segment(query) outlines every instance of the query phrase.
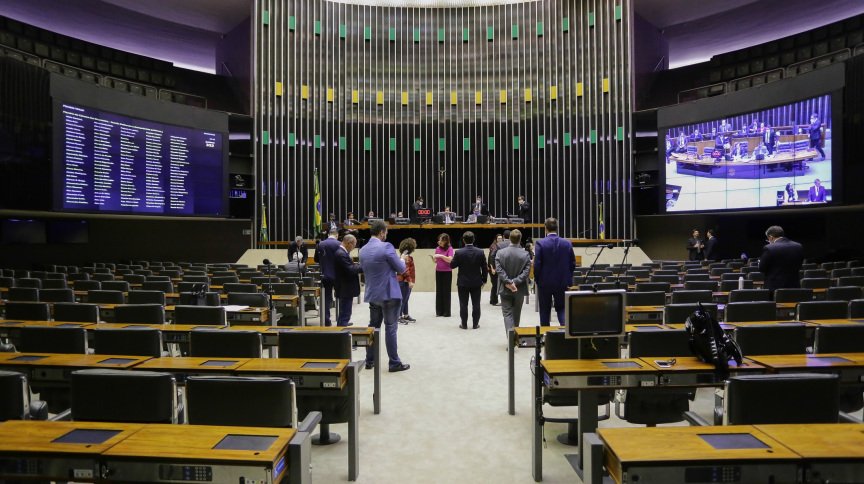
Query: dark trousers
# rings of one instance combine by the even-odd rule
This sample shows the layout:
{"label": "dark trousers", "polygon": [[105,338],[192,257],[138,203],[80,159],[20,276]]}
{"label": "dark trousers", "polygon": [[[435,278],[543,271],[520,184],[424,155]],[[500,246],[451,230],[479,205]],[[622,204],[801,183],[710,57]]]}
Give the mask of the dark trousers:
{"label": "dark trousers", "polygon": [[398,282],[399,284],[402,297],[401,310],[401,316],[408,316],[410,315],[408,307],[408,303],[412,289],[407,281]]}
{"label": "dark trousers", "polygon": [[436,316],[449,317],[451,316],[451,299],[452,277],[452,271],[436,271]]}
{"label": "dark trousers", "polygon": [[353,297],[342,297],[338,299],[338,309],[339,313],[337,319],[337,326],[347,326],[350,321],[352,315],[353,307]]}
{"label": "dark trousers", "polygon": [[[401,361],[398,356],[397,345],[398,314],[401,304],[400,299],[390,299],[385,301],[373,301],[369,302],[370,312],[370,327],[380,328],[383,321],[385,328],[385,344],[389,361],[389,367],[393,367],[399,365]],[[372,347],[368,345],[366,353],[366,363],[369,364],[375,363],[375,357]]]}
{"label": "dark trousers", "polygon": [[323,310],[325,311],[325,325],[328,326],[332,325],[330,312],[332,307],[333,292],[334,284],[332,281],[322,280],[322,284],[324,288],[324,306]]}
{"label": "dark trousers", "polygon": [[481,313],[480,303],[481,291],[481,287],[470,287],[458,286],[457,288],[459,300],[461,324],[467,326],[469,296],[472,303],[472,318],[474,326],[478,325]]}
{"label": "dark trousers", "polygon": [[490,293],[490,304],[498,304],[498,293],[497,289],[498,285],[498,277],[497,272],[493,274],[490,271],[490,280],[491,284]]}
{"label": "dark trousers", "polygon": [[821,147],[821,140],[819,139],[812,139],[811,137],[810,142],[810,147],[811,149],[815,148],[820,154],[824,159],[826,156],[822,148]]}
{"label": "dark trousers", "polygon": [[554,300],[554,308],[560,325],[564,327],[565,319],[564,311],[565,307],[565,287],[561,286],[541,286],[537,285],[537,295],[539,308],[540,322],[540,326],[550,326],[551,316],[551,310],[553,306],[553,298]]}

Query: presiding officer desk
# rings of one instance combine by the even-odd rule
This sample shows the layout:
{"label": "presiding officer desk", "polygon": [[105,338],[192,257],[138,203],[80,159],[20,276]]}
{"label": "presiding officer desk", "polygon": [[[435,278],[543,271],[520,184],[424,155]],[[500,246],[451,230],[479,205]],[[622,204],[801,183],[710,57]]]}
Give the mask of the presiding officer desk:
{"label": "presiding officer desk", "polygon": [[8,421],[0,425],[0,477],[7,479],[34,479],[85,482],[184,482],[192,481],[262,483],[311,483],[308,467],[309,457],[308,433],[289,428],[234,427],[155,424],[72,422]]}

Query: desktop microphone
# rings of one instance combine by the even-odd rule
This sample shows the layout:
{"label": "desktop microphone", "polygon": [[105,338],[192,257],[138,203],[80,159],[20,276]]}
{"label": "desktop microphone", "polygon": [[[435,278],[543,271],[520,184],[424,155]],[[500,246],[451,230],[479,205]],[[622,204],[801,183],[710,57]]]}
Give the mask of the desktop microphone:
{"label": "desktop microphone", "polygon": [[271,261],[268,259],[264,259],[263,262],[263,264],[268,265],[268,266],[271,265]]}
{"label": "desktop microphone", "polygon": [[614,248],[614,244],[602,244],[598,245],[595,245],[590,247],[601,248],[605,248],[610,249]]}

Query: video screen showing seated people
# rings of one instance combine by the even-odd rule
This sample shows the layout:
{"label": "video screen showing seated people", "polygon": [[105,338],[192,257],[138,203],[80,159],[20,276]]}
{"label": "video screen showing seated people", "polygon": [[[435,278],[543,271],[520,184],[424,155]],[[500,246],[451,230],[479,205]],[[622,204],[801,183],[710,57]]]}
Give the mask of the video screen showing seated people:
{"label": "video screen showing seated people", "polygon": [[829,94],[778,107],[710,121],[660,130],[661,136],[665,136],[665,154],[660,155],[665,160],[666,212],[672,212],[820,205],[831,202],[832,172],[832,126],[831,95]]}

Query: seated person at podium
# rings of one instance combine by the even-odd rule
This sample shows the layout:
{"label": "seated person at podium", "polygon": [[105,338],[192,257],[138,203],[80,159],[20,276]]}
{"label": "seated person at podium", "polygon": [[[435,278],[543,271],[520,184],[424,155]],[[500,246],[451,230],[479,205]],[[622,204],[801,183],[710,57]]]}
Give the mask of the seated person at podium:
{"label": "seated person at podium", "polygon": [[417,196],[416,201],[412,205],[411,210],[411,214],[413,221],[419,221],[423,218],[418,214],[418,210],[424,209],[424,200],[422,196]]}
{"label": "seated person at podium", "polygon": [[339,229],[338,222],[334,213],[330,213],[327,221],[325,222],[324,227],[324,231],[325,233],[332,229]]}
{"label": "seated person at podium", "polygon": [[357,239],[358,245],[363,246],[362,241],[359,237],[359,230],[353,227],[358,225],[361,223],[357,220],[356,220],[353,212],[348,212],[347,219],[344,220],[343,225],[345,232],[343,233],[352,235]]}
{"label": "seated person at podium", "polygon": [[367,215],[363,220],[363,222],[368,223],[372,222],[371,221],[370,219],[374,219],[376,217],[374,211],[370,210]]}
{"label": "seated person at podium", "polygon": [[297,261],[301,264],[305,265],[308,258],[308,248],[302,236],[298,236],[289,244],[288,253],[288,262]]}
{"label": "seated person at podium", "polygon": [[760,141],[759,145],[755,148],[753,153],[754,157],[757,161],[764,160],[768,153],[768,148],[763,144],[765,143]]}
{"label": "seated person at podium", "polygon": [[682,130],[681,130],[677,139],[676,148],[677,153],[687,153],[687,138]]}
{"label": "seated person at podium", "polygon": [[814,185],[809,188],[809,202],[825,202],[825,187],[821,185],[820,179],[814,179]]}
{"label": "seated person at podium", "polygon": [[450,207],[449,206],[445,206],[444,212],[442,214],[442,223],[446,224],[450,224],[455,223],[455,214],[450,211]]}
{"label": "seated person at podium", "polygon": [[691,142],[696,142],[703,141],[703,135],[700,133],[698,128],[696,128],[689,138],[690,143]]}

